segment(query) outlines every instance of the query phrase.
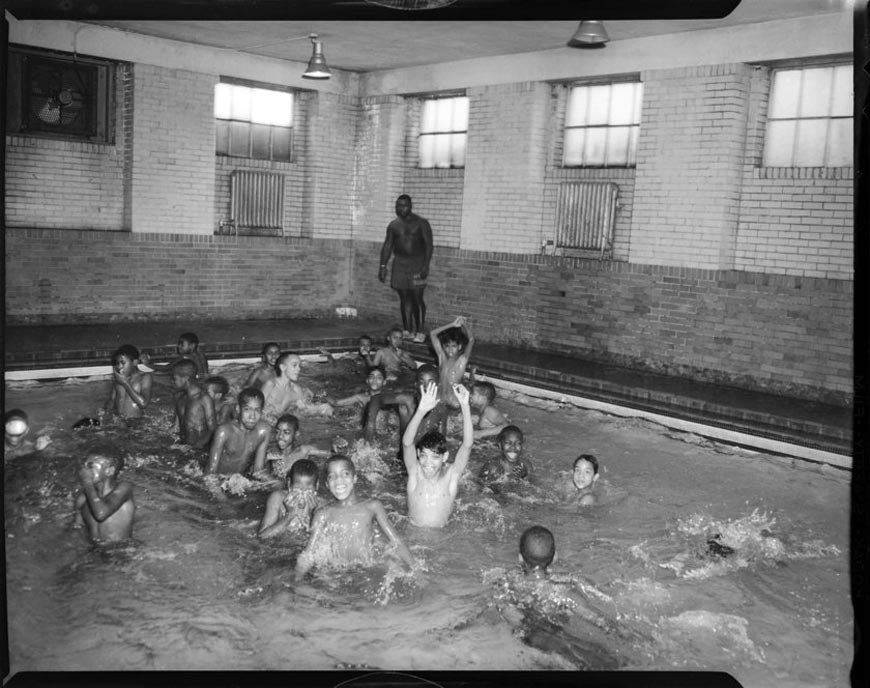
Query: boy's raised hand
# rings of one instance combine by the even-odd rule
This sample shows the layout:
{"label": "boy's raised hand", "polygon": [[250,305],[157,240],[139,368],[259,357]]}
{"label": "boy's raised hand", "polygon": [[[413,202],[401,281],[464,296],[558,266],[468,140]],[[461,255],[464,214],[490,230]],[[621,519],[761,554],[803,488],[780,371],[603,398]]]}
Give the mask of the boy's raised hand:
{"label": "boy's raised hand", "polygon": [[461,406],[464,407],[468,406],[470,402],[470,395],[468,389],[464,385],[458,384],[453,384],[453,390]]}
{"label": "boy's raised hand", "polygon": [[438,403],[438,387],[436,383],[431,380],[425,387],[421,387],[421,396],[418,409],[425,413],[434,408]]}

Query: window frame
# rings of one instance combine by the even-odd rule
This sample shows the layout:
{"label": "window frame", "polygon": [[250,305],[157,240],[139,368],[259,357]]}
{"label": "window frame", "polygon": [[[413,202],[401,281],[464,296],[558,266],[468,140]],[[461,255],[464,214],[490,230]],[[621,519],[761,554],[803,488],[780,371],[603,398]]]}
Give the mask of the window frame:
{"label": "window frame", "polygon": [[[559,166],[563,169],[636,169],[637,148],[642,120],[644,82],[641,79],[639,74],[630,74],[615,77],[575,80],[565,83],[565,102],[561,132],[561,148]],[[575,88],[587,88],[601,86],[611,87],[622,84],[633,84],[640,87],[640,93],[634,96],[640,100],[637,104],[636,120],[627,125],[610,123],[589,125],[569,125],[570,108],[572,97],[572,93]],[[607,138],[605,138],[605,164],[570,164],[565,160],[569,151],[568,140],[568,132],[574,130],[604,129],[608,133],[613,128],[629,128],[629,138],[627,154],[625,163],[610,164],[606,162]],[[608,111],[608,121],[610,116]]]}
{"label": "window frame", "polygon": [[[811,116],[807,117],[771,117],[771,110],[773,103],[775,76],[777,72],[790,71],[798,71],[802,73],[813,69],[842,67],[852,69],[852,96],[850,100],[854,104],[854,66],[849,56],[841,55],[811,60],[786,60],[762,64],[767,70],[767,80],[768,86],[766,108],[763,114],[762,141],[758,166],[762,169],[836,169],[854,168],[854,159],[849,165],[827,164],[830,152],[831,123],[835,120],[848,120],[852,123],[851,130],[854,131],[854,109],[847,115],[830,115],[830,107],[834,100],[833,88],[830,97],[828,112],[824,117]],[[825,145],[821,161],[814,161],[818,164],[801,165],[795,164],[796,148],[799,138],[797,131],[792,136],[792,147],[789,164],[770,164],[767,159],[771,122],[791,121],[796,122],[825,119]],[[801,73],[801,90],[804,83],[804,77]],[[798,109],[800,106],[800,93],[798,93]],[[854,151],[854,137],[850,148]]]}
{"label": "window frame", "polygon": [[[291,98],[291,122],[290,126],[265,124],[254,122],[250,119],[244,119],[224,118],[213,115],[215,123],[215,156],[246,160],[257,160],[282,163],[292,163],[296,161],[296,123],[297,119],[298,89],[281,85],[229,77],[221,76],[214,90],[221,84],[290,94]],[[256,128],[269,127],[269,158],[254,154]],[[247,154],[241,155],[233,152],[232,132],[239,129],[233,125],[246,124]],[[288,131],[287,148],[288,152],[286,157],[275,157],[275,142],[273,132],[276,128]],[[221,135],[219,122],[227,122],[227,145],[225,151],[219,150],[219,140]]]}
{"label": "window frame", "polygon": [[[83,143],[114,144],[116,104],[115,94],[118,62],[102,58],[61,51],[43,49],[11,43],[8,50],[6,122],[8,135],[17,135]],[[27,111],[34,95],[30,88],[30,71],[32,63],[41,64],[56,63],[60,66],[83,65],[91,73],[95,90],[94,97],[86,102],[86,110],[90,125],[86,132],[76,133],[61,129],[53,130],[45,126],[30,127],[31,118]]]}
{"label": "window frame", "polygon": [[[417,169],[424,170],[446,169],[464,170],[466,165],[468,133],[468,113],[466,116],[465,129],[454,129],[423,131],[423,113],[427,102],[433,101],[464,98],[467,104],[466,110],[470,110],[470,99],[466,92],[448,92],[419,94],[413,97],[418,100],[419,108],[417,126]],[[424,137],[441,137],[446,136],[451,137],[460,135],[464,137],[461,164],[455,164],[451,154],[448,166],[435,164],[423,166],[422,146]]]}

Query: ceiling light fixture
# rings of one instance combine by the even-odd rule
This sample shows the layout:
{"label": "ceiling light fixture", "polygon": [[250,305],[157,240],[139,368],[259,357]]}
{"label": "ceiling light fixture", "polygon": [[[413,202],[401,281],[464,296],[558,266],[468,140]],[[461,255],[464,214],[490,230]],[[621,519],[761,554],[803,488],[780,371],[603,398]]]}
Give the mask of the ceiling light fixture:
{"label": "ceiling light fixture", "polygon": [[322,43],[318,40],[318,34],[312,33],[309,37],[313,45],[313,51],[306,70],[303,74],[301,78],[312,79],[329,79],[331,76],[331,72],[325,60],[322,49]]}
{"label": "ceiling light fixture", "polygon": [[601,21],[581,21],[576,31],[566,45],[569,47],[582,48],[603,48],[610,39]]}

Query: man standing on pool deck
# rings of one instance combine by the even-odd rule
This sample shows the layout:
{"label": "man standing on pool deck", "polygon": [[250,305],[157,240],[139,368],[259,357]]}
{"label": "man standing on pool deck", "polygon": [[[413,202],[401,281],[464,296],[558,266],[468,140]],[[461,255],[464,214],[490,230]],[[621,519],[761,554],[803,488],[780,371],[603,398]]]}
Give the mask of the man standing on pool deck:
{"label": "man standing on pool deck", "polygon": [[410,196],[403,194],[396,199],[395,209],[397,218],[389,223],[381,252],[378,277],[381,282],[385,282],[387,267],[391,254],[394,255],[391,277],[391,287],[399,293],[401,315],[405,337],[412,337],[417,342],[423,342],[425,338],[425,317],[426,309],[423,296],[431,258],[433,251],[433,239],[431,226],[427,220],[411,212],[412,204]]}

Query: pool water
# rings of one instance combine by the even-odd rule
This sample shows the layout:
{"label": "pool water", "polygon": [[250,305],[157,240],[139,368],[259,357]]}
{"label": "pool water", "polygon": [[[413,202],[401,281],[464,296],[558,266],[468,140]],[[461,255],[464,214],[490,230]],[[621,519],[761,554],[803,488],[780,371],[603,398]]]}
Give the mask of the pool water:
{"label": "pool water", "polygon": [[[525,451],[535,467],[534,484],[493,493],[470,478],[498,450],[493,443],[476,443],[451,521],[441,530],[421,530],[408,524],[395,421],[383,422],[375,447],[359,441],[358,409],[339,409],[333,419],[301,417],[302,442],[328,449],[337,434],[347,439],[360,476],[358,492],[378,497],[424,572],[414,577],[387,558],[375,567],[338,573],[320,572],[296,585],[293,565],[305,541],[291,536],[260,542],[255,535],[269,490],[236,478],[219,491],[202,481],[202,455],[176,442],[172,432],[172,390],[158,381],[147,418],[129,424],[71,431],[74,421],[95,414],[109,392],[107,379],[6,384],[6,408],[25,408],[35,434],[48,433],[53,441],[42,453],[5,461],[6,568],[11,672],[66,670],[585,670],[725,670],[746,686],[846,686],[853,648],[848,569],[849,472],[725,446],[637,419],[623,418],[510,392],[496,403],[525,433]],[[126,456],[125,478],[134,484],[137,510],[133,541],[110,547],[92,547],[81,530],[71,528],[77,470],[89,447],[107,440]],[[552,529],[557,542],[556,584],[536,584],[516,575],[519,533],[534,523]],[[572,459],[582,452],[596,454],[602,465],[596,506],[580,507],[566,499]],[[364,384],[362,378],[330,364],[306,361],[301,382],[339,397]],[[237,387],[248,368],[236,365],[220,371]]]}

